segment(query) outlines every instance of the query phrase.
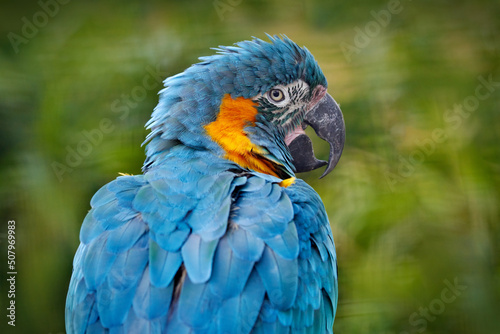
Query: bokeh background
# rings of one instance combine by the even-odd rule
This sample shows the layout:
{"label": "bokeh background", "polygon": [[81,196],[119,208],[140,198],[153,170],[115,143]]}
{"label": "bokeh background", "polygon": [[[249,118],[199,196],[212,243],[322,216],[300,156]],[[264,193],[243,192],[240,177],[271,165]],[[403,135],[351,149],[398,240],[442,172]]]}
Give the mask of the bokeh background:
{"label": "bokeh background", "polygon": [[[500,228],[499,224],[500,168],[500,5],[498,1],[393,0],[361,1],[232,0],[200,1],[95,1],[43,0],[39,2],[3,1],[0,10],[0,191],[1,195],[0,254],[0,333],[64,333],[64,303],[80,226],[94,192],[122,172],[139,174],[145,156],[141,145],[147,133],[144,126],[156,104],[161,79],[184,70],[200,56],[213,54],[210,48],[268,34],[285,34],[314,54],[329,81],[329,91],[343,108],[347,130],[347,140],[343,156],[333,175],[318,181],[321,170],[301,176],[321,194],[328,212],[338,252],[340,297],[334,329],[337,334],[377,333],[392,334],[423,333],[500,333]],[[7,220],[16,220],[16,327],[7,326]],[[327,157],[328,149],[324,142],[314,142],[319,156]]]}

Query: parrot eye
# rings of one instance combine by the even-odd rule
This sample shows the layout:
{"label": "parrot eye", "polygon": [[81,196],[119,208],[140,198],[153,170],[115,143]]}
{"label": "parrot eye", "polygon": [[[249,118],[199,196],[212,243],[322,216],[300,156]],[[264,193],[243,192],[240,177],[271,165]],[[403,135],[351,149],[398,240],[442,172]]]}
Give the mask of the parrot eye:
{"label": "parrot eye", "polygon": [[274,102],[280,102],[284,100],[285,99],[285,95],[281,89],[274,88],[269,91],[268,96],[269,99]]}

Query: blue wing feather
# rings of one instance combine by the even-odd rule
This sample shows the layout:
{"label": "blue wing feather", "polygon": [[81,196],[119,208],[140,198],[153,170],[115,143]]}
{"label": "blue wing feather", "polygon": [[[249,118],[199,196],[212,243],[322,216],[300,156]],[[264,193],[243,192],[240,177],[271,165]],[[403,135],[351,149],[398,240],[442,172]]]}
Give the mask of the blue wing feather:
{"label": "blue wing feather", "polygon": [[106,241],[107,250],[113,253],[119,253],[124,251],[128,249],[134,245],[139,239],[146,231],[147,225],[137,216],[132,219],[126,223],[116,229],[109,232],[108,237]]}
{"label": "blue wing feather", "polygon": [[206,282],[210,277],[212,270],[212,259],[214,255],[218,241],[219,240],[205,241],[197,234],[191,234],[183,246],[181,252],[187,273],[193,283],[199,283]]}
{"label": "blue wing feather", "polygon": [[221,238],[226,230],[232,201],[230,197],[228,196],[215,206],[212,203],[212,206],[217,208],[214,210],[194,210],[190,216],[189,223],[192,227],[194,221],[205,222],[209,221],[210,223],[206,223],[197,228],[193,227],[194,232],[200,235],[205,241],[209,241]]}
{"label": "blue wing feather", "polygon": [[231,298],[225,300],[219,311],[218,318],[217,317],[219,333],[249,333],[254,326],[259,314],[265,295],[265,290],[261,280],[256,270],[253,270],[246,283],[242,293]]}
{"label": "blue wing feather", "polygon": [[133,248],[119,254],[112,268],[104,281],[97,291],[97,305],[100,319],[105,327],[111,327],[120,326],[124,321],[132,305],[132,302],[137,289],[138,284],[148,260],[147,237],[142,237]]}
{"label": "blue wing feather", "polygon": [[71,333],[85,333],[86,328],[93,323],[89,319],[91,318],[92,308],[95,303],[95,295],[91,294],[85,294],[83,300],[77,303],[75,301],[73,312],[70,316],[66,318],[66,323],[71,324]]}
{"label": "blue wing feather", "polygon": [[253,267],[254,262],[241,259],[234,255],[226,237],[223,237],[220,241],[217,247],[213,263],[213,271],[208,285],[214,294],[218,295],[222,299],[227,299],[241,294],[246,284]]}
{"label": "blue wing feather", "polygon": [[82,224],[80,232],[80,239],[82,243],[87,244],[100,235],[106,230],[99,221],[95,219],[92,212],[89,212],[86,216]]}
{"label": "blue wing feather", "polygon": [[278,234],[272,238],[265,240],[266,244],[274,250],[277,254],[286,259],[292,260],[297,258],[299,254],[299,243],[297,231],[296,227],[295,222],[291,221],[288,225],[286,229],[282,234]]}
{"label": "blue wing feather", "polygon": [[284,310],[290,308],[295,300],[297,291],[298,277],[298,268],[296,259],[292,260],[288,260],[276,254],[273,250],[266,246],[261,259],[256,265],[257,270],[262,280],[267,292],[267,295],[269,299],[277,309]]}
{"label": "blue wing feather", "polygon": [[102,187],[95,193],[90,202],[90,206],[94,207],[102,206],[116,199],[116,194],[110,190],[108,188],[109,184]]}
{"label": "blue wing feather", "polygon": [[178,271],[182,263],[182,255],[178,252],[170,252],[160,247],[157,243],[150,239],[150,248],[149,257],[150,269],[151,283],[157,287],[165,287],[171,284],[171,283]]}
{"label": "blue wing feather", "polygon": [[84,257],[82,260],[82,267],[88,290],[94,290],[103,283],[116,257],[116,254],[109,252],[106,247],[106,239],[109,232],[105,232],[97,238],[93,240],[85,250]]}
{"label": "blue wing feather", "polygon": [[[275,189],[269,181],[253,192],[243,191],[242,189],[241,195],[235,203],[237,209],[234,214],[233,221],[238,225],[253,233],[257,237],[261,239],[269,239],[281,234],[285,231],[293,217],[293,212],[292,205],[289,198],[281,191],[280,196],[274,196],[273,201],[266,197],[261,198],[256,195],[261,193],[268,195]],[[282,188],[275,184],[278,190]]]}
{"label": "blue wing feather", "polygon": [[133,300],[133,304],[134,312],[140,317],[147,320],[152,320],[161,317],[166,316],[171,302],[174,284],[170,284],[165,287],[158,287],[152,284],[150,278],[150,272],[148,267],[146,267]]}
{"label": "blue wing feather", "polygon": [[155,233],[152,229],[149,234],[151,239],[157,243],[162,248],[168,251],[172,252],[176,252],[180,250],[191,233],[191,231],[188,227],[184,225],[180,225],[173,231],[169,233]]}
{"label": "blue wing feather", "polygon": [[229,229],[228,234],[228,241],[231,248],[235,255],[241,259],[251,261],[257,261],[261,256],[265,245],[264,241],[242,227],[235,224]]}
{"label": "blue wing feather", "polygon": [[215,315],[220,307],[222,302],[221,298],[213,294],[207,284],[196,284],[192,282],[188,276],[186,276],[184,281],[179,299],[177,312],[172,315],[173,317],[177,316],[183,323],[194,329],[201,329],[209,327],[213,320]]}

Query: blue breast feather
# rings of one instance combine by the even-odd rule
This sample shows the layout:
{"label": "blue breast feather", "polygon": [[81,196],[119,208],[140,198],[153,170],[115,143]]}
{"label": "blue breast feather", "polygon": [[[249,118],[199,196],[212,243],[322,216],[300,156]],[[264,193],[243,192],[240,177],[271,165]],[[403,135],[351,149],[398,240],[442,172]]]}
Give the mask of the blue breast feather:
{"label": "blue breast feather", "polygon": [[279,186],[280,179],[257,173],[238,174],[209,165],[202,158],[195,156],[148,171],[145,175],[119,177],[99,190],[91,200],[92,208],[84,220],[80,235],[81,243],[74,261],[74,270],[66,307],[67,333],[331,333],[337,302],[337,279],[335,250],[327,217],[320,199],[313,189],[299,179],[287,189]]}

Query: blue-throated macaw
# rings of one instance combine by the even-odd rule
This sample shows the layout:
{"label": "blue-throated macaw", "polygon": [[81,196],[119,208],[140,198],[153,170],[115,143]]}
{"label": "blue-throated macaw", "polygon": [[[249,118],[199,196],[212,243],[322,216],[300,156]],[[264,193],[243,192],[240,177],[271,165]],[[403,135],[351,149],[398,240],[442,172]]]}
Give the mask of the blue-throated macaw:
{"label": "blue-throated macaw", "polygon": [[[324,176],[336,166],[342,152],[345,134],[343,116],[336,102],[327,93],[327,80],[311,53],[285,37],[269,36],[271,42],[255,39],[216,49],[218,54],[200,58],[201,62],[166,80],[159,101],[147,126],[151,131],[147,138],[146,158],[142,175],[120,177],[101,188],[92,198],[90,211],[83,222],[66,304],[66,330],[71,333],[331,333],[338,299],[336,257],[333,239],[325,209],[317,193],[294,174],[327,165]],[[308,124],[315,130],[317,135],[330,143],[329,162],[317,160],[304,130]]]}

